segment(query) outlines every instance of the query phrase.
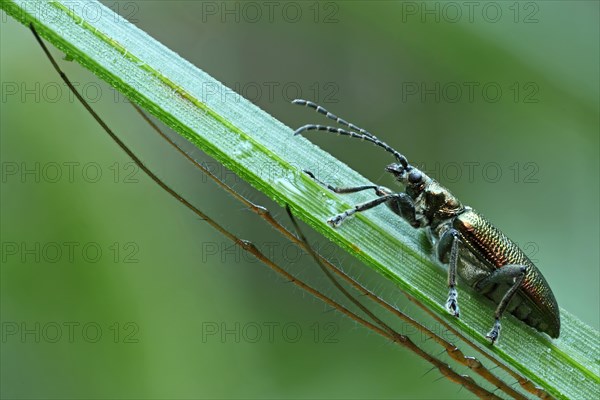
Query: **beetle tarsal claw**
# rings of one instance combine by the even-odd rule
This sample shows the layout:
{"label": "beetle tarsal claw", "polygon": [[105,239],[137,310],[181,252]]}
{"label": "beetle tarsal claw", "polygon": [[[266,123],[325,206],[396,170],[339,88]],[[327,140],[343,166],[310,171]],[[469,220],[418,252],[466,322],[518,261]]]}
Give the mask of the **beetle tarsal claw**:
{"label": "beetle tarsal claw", "polygon": [[458,295],[458,293],[454,287],[451,287],[449,292],[448,297],[446,304],[446,309],[447,309],[449,313],[458,318],[459,316],[459,308],[457,299]]}
{"label": "beetle tarsal claw", "polygon": [[490,339],[491,343],[494,344],[494,342],[498,340],[500,334],[501,326],[500,322],[497,318],[496,320],[493,327],[490,332],[486,335],[486,338]]}
{"label": "beetle tarsal claw", "polygon": [[343,220],[343,214],[338,214],[328,219],[327,222],[331,227],[335,228],[339,227],[339,226]]}
{"label": "beetle tarsal claw", "polygon": [[331,227],[336,228],[340,226],[345,219],[351,216],[353,211],[349,210],[344,212],[340,214],[338,214],[328,219],[327,222]]}

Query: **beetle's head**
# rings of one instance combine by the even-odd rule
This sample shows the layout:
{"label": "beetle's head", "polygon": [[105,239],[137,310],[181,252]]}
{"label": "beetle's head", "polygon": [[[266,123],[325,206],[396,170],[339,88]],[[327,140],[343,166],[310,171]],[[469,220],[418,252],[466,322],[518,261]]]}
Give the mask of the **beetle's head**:
{"label": "beetle's head", "polygon": [[425,174],[417,168],[410,165],[404,166],[398,163],[393,163],[386,166],[386,171],[391,173],[395,179],[413,193],[416,194],[420,193],[424,188],[427,178]]}

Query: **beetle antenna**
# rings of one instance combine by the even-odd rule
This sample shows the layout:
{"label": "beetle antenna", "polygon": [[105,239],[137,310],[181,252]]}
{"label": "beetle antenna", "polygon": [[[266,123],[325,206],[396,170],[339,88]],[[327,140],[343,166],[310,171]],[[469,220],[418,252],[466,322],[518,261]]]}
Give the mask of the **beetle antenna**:
{"label": "beetle antenna", "polygon": [[317,125],[311,124],[302,126],[295,131],[293,135],[297,135],[305,131],[312,130],[317,130],[326,131],[365,140],[385,149],[388,152],[394,155],[398,162],[400,162],[404,168],[410,167],[406,157],[376,137],[376,136],[352,123],[345,120],[330,112],[323,107],[311,101],[300,99],[295,99],[291,103],[312,108],[319,113],[324,115],[328,118],[333,120],[341,125],[348,127],[350,130],[343,129],[329,126]]}
{"label": "beetle antenna", "polygon": [[377,138],[373,134],[362,128],[361,128],[354,124],[345,120],[330,112],[323,107],[311,101],[306,100],[302,99],[296,99],[291,102],[297,105],[304,106],[315,109],[319,113],[324,115],[328,118],[334,120],[335,122],[347,127],[351,130],[370,137]]}
{"label": "beetle antenna", "polygon": [[325,131],[364,140],[372,143],[384,149],[388,152],[394,155],[397,161],[400,162],[405,169],[409,169],[410,166],[405,156],[374,136],[367,136],[367,135],[334,127],[321,125],[309,124],[297,129],[294,133],[294,135],[298,135],[306,131],[314,130]]}

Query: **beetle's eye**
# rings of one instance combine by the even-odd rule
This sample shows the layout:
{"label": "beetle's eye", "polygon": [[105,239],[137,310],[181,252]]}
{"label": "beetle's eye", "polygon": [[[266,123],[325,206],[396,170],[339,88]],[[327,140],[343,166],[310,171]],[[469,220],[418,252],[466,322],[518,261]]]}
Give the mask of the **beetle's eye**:
{"label": "beetle's eye", "polygon": [[409,173],[408,180],[411,183],[418,183],[421,181],[422,177],[422,176],[421,172],[417,171],[413,171]]}

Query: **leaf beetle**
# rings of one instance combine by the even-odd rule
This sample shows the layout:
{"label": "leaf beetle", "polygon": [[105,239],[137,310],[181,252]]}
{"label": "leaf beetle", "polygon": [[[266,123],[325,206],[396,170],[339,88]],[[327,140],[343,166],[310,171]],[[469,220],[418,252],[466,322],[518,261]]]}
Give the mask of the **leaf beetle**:
{"label": "leaf beetle", "polygon": [[556,339],[560,333],[560,313],[554,294],[539,270],[518,246],[480,214],[470,207],[463,204],[447,189],[408,162],[406,157],[367,131],[338,117],[315,103],[298,98],[291,103],[312,108],[346,128],[310,124],[300,127],[293,134],[298,135],[308,131],[325,131],[368,141],[390,153],[395,157],[396,161],[385,168],[405,188],[404,192],[394,192],[384,186],[372,185],[344,188],[334,187],[320,181],[309,171],[305,171],[310,177],[333,192],[343,194],[373,189],[378,198],[356,205],[352,208],[330,218],[328,224],[336,228],[351,215],[384,204],[415,228],[425,229],[436,251],[439,261],[448,265],[448,282],[449,292],[445,307],[452,315],[459,317],[460,313],[458,304],[457,275],[468,285],[497,304],[494,316],[495,322],[486,336],[493,344],[499,337],[503,312],[507,311],[528,325]]}

